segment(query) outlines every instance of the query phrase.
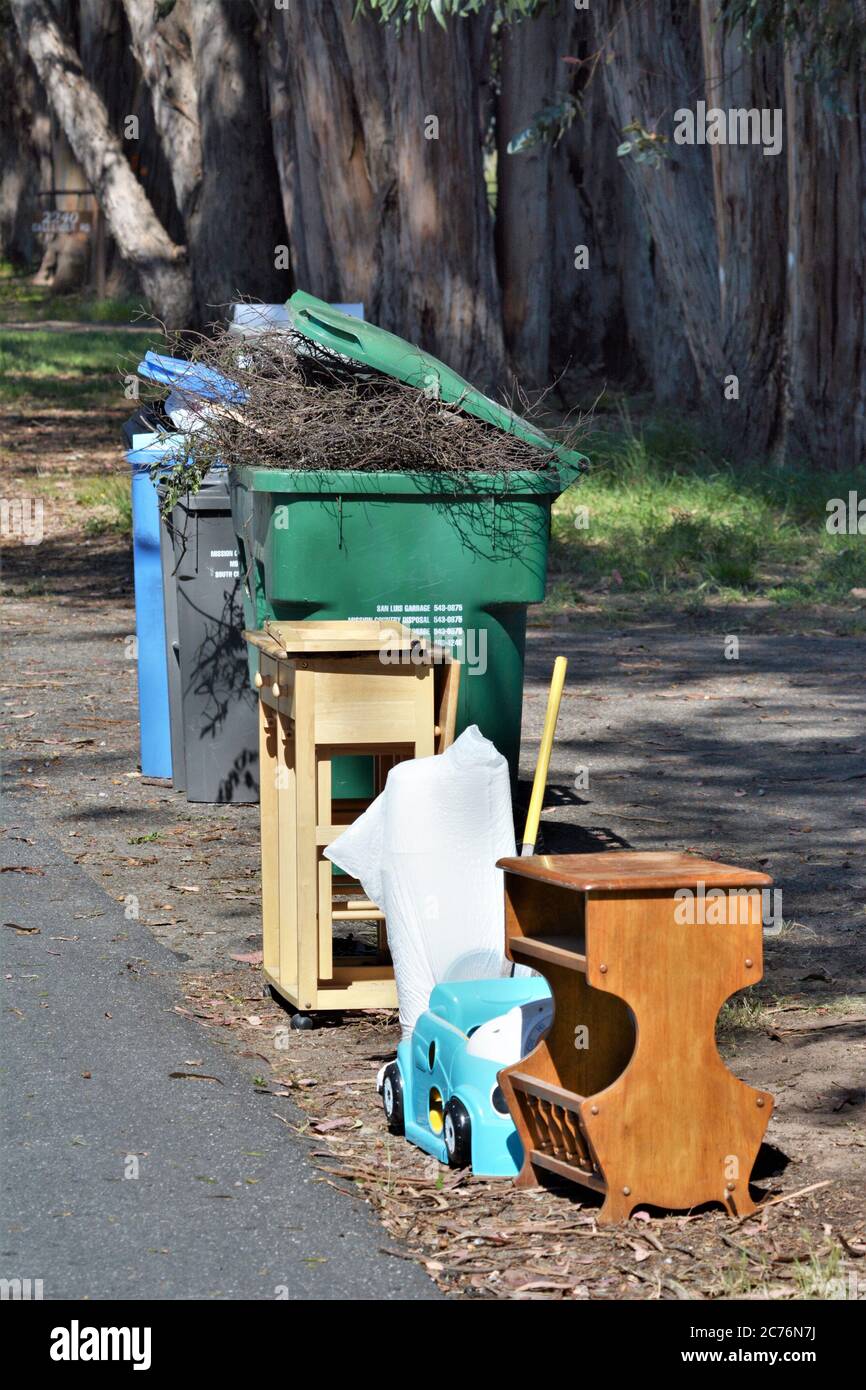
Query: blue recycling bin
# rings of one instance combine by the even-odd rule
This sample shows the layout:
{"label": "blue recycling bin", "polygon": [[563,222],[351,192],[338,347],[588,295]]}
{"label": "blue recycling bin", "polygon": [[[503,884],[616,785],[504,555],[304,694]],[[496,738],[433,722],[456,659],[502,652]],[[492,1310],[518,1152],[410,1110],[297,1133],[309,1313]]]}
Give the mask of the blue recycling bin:
{"label": "blue recycling bin", "polygon": [[[170,780],[172,768],[160,531],[159,503],[157,493],[149,473],[151,458],[148,451],[134,448],[126,453],[131,469],[133,556],[137,646],[137,670],[140,724],[140,756],[142,775]],[[133,436],[133,445],[144,436]]]}
{"label": "blue recycling bin", "polygon": [[[176,591],[170,578],[171,564],[166,565],[165,521],[161,516],[158,490],[151,478],[151,469],[157,464],[170,465],[176,455],[177,437],[159,430],[134,431],[134,418],[123,431],[131,447],[127,453],[133,480],[133,517],[140,726],[143,774],[171,779],[176,790],[184,790],[184,759],[182,735],[178,719],[172,719],[172,685],[178,683]],[[143,608],[139,609],[139,560],[135,537],[136,505],[148,515],[148,523],[155,531],[158,595],[149,568],[141,583]],[[149,759],[149,763],[168,769],[156,773],[145,768],[143,751],[159,738],[160,759]],[[161,755],[168,742],[167,758]],[[148,550],[148,567],[153,558]],[[179,691],[174,697],[179,703]]]}

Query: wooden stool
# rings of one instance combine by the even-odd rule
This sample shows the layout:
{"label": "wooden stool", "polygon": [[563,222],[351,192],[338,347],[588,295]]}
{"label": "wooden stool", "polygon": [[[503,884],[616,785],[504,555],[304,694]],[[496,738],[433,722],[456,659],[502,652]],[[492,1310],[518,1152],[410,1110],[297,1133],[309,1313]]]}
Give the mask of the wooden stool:
{"label": "wooden stool", "polygon": [[[367,753],[374,759],[374,796],[383,788],[388,769],[401,759],[428,756],[443,750],[454,738],[460,665],[399,624],[312,621],[295,623],[269,622],[263,630],[243,634],[259,655],[254,680],[260,696],[260,780],[264,975],[298,1011],[396,1007],[397,997],[382,911],[362,896],[356,879],[337,891],[349,901],[335,906],[331,863],[322,852],[370,803],[332,797],[332,758]],[[333,934],[333,922],[379,923],[376,953],[340,956]]]}
{"label": "wooden stool", "polygon": [[759,980],[762,974],[762,890],[773,883],[767,875],[678,853],[614,852],[505,859],[506,949],[511,959],[538,969],[549,981],[556,1009],[552,1029],[530,1056],[500,1073],[500,1081],[525,1150],[518,1185],[537,1185],[539,1169],[546,1169],[605,1194],[600,1221],[625,1221],[636,1204],[683,1210],[716,1200],[741,1216],[754,1210],[748,1182],[773,1106],[773,1098],[734,1077],[721,1060],[715,1043],[715,1023],[722,1004],[732,993]]}

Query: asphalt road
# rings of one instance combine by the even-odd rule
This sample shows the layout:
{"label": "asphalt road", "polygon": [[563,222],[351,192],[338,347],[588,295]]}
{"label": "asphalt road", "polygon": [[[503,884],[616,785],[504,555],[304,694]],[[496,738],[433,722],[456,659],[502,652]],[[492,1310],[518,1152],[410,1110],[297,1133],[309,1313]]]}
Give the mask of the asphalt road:
{"label": "asphalt road", "polygon": [[381,1252],[391,1242],[362,1201],[344,1195],[320,1180],[307,1155],[308,1143],[274,1115],[300,1120],[287,1101],[256,1094],[249,1071],[201,1025],[174,1010],[169,981],[176,959],[75,864],[14,798],[7,801],[2,846],[4,1023],[3,1031],[2,1223],[0,1278],[42,1280],[45,1299],[425,1299],[441,1297],[418,1265]]}

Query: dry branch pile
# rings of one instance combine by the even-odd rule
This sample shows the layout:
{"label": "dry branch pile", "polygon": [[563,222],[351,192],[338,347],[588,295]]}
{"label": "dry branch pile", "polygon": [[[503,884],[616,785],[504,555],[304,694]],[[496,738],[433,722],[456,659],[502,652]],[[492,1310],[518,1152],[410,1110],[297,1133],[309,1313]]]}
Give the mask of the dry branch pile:
{"label": "dry branch pile", "polygon": [[[343,470],[421,473],[442,472],[458,475],[544,469],[555,459],[553,441],[549,450],[532,446],[514,434],[497,429],[434,395],[328,353],[293,333],[272,332],[244,340],[225,331],[182,344],[182,353],[194,365],[186,385],[183,381],[172,389],[187,410],[203,413],[203,424],[179,430],[182,440],[179,469],[192,488],[213,463],[293,470]],[[203,368],[225,379],[230,399],[203,401],[196,388]],[[578,430],[571,430],[567,444],[572,446]]]}

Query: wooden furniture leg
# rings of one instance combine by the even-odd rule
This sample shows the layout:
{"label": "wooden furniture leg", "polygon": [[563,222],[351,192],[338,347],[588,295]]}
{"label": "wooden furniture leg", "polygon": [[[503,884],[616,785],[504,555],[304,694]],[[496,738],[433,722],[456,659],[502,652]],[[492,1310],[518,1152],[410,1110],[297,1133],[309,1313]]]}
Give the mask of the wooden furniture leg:
{"label": "wooden furniture leg", "polygon": [[278,761],[276,770],[278,811],[279,932],[279,972],[274,983],[285,982],[297,986],[298,937],[296,801],[295,770],[295,748],[292,723],[283,713],[276,715]]}
{"label": "wooden furniture leg", "polygon": [[294,736],[295,769],[297,921],[303,928],[298,935],[298,1009],[315,1009],[318,984],[319,960],[318,895],[317,804],[317,767],[311,675],[305,670],[296,673]]}
{"label": "wooden furniture leg", "polygon": [[278,715],[263,702],[259,701],[261,860],[263,941],[263,969],[268,976],[279,978],[280,947],[279,942],[280,898],[279,867],[279,818],[277,780],[278,768]]}
{"label": "wooden furniture leg", "polygon": [[[333,972],[333,905],[332,866],[319,847],[317,870],[317,898],[319,946],[318,957],[318,975],[320,980],[332,979]],[[316,764],[317,798],[317,828],[332,826],[332,761],[330,757],[317,755]]]}
{"label": "wooden furniture leg", "polygon": [[436,671],[436,752],[441,753],[453,743],[455,736],[461,677],[461,663],[454,661],[448,661],[441,664]]}

